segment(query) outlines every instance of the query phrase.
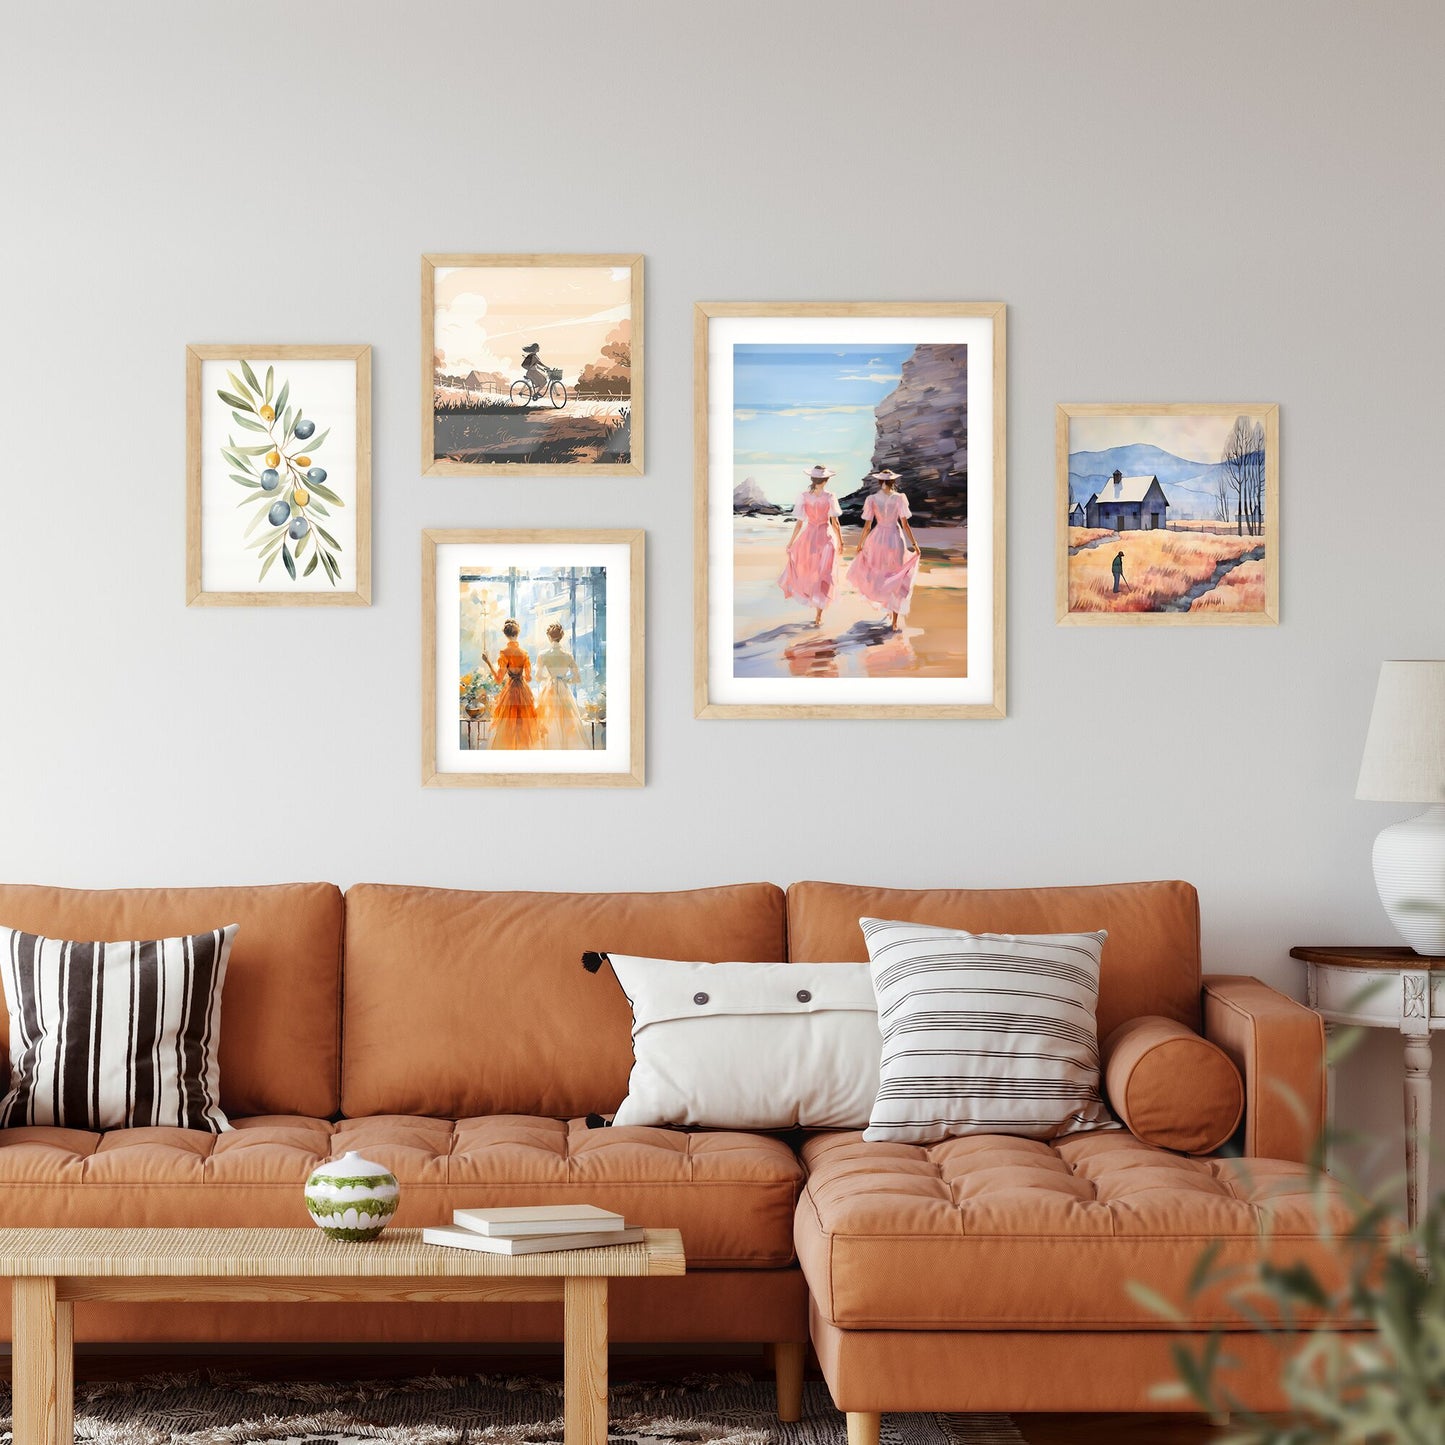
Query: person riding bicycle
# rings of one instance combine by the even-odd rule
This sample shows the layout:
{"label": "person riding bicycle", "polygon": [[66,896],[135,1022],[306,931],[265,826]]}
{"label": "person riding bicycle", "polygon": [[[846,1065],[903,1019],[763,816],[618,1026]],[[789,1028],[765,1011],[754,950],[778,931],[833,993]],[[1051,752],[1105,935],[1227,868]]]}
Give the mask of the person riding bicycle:
{"label": "person riding bicycle", "polygon": [[539,397],[547,394],[551,378],[548,370],[540,357],[538,344],[532,343],[523,348],[523,356],[522,367],[524,376]]}

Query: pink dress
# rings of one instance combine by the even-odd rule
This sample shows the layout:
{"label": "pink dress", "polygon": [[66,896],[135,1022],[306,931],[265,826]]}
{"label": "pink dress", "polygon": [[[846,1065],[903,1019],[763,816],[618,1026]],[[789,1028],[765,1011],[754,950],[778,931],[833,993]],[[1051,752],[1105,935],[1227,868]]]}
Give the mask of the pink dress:
{"label": "pink dress", "polygon": [[909,608],[919,556],[908,547],[900,522],[912,515],[907,498],[901,491],[888,492],[879,491],[865,498],[862,515],[865,522],[871,518],[876,523],[848,570],[848,580],[863,596],[886,612],[904,614]]}
{"label": "pink dress", "polygon": [[794,517],[803,524],[796,537],[787,550],[787,563],[778,583],[784,594],[820,609],[828,605],[834,596],[839,555],[837,540],[829,521],[840,514],[839,502],[835,495],[825,489],[809,490],[799,495],[794,507]]}

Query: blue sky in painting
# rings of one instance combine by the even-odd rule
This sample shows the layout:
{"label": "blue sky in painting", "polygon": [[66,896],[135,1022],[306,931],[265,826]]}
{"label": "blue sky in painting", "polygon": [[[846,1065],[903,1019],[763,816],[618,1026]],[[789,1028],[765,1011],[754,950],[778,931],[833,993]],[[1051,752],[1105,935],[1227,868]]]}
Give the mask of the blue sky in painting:
{"label": "blue sky in painting", "polygon": [[840,496],[856,489],[871,466],[874,437],[874,406],[898,385],[902,362],[913,353],[913,345],[749,344],[734,346],[734,485],[752,476],[771,500],[788,504],[808,485],[803,474],[817,462],[834,468],[838,475],[829,485]]}

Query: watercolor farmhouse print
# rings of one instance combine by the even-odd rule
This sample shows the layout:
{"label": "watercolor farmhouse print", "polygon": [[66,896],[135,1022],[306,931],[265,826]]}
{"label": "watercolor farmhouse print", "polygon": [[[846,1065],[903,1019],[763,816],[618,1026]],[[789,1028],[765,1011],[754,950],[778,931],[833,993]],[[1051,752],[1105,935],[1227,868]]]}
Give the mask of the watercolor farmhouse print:
{"label": "watercolor farmhouse print", "polygon": [[1276,406],[1163,405],[1159,406],[1060,406],[1057,432],[1060,547],[1058,605],[1061,622],[1271,623],[1278,618],[1278,426]]}

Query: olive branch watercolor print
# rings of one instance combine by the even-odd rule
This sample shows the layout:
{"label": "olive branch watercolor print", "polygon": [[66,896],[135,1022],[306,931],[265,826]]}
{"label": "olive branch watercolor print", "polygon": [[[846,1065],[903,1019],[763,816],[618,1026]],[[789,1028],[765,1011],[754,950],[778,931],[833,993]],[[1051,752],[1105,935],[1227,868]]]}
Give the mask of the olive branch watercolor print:
{"label": "olive branch watercolor print", "polygon": [[230,470],[230,480],[248,491],[237,508],[255,507],[242,536],[249,539],[265,521],[270,528],[246,543],[247,550],[258,549],[259,581],[263,581],[279,557],[293,582],[298,579],[298,566],[305,563],[301,576],[310,576],[320,564],[333,588],[339,582],[341,545],[320,520],[331,516],[328,507],[345,507],[342,498],[326,485],[327,471],[312,461],[329,434],[329,428],[316,436],[316,423],[303,415],[299,405],[292,406],[288,380],[274,393],[275,369],[268,365],[263,384],[245,359],[240,361],[241,376],[227,370],[231,390],[217,390],[239,428],[267,438],[258,444],[237,443],[231,435],[220,451]]}

